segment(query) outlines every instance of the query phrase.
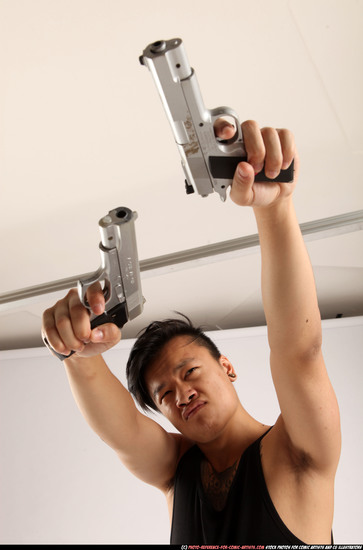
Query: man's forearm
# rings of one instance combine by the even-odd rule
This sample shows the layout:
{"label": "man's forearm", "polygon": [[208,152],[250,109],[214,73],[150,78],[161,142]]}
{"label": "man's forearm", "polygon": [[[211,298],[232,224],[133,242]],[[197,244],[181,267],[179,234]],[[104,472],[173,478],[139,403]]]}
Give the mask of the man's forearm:
{"label": "man's forearm", "polygon": [[262,262],[262,293],[264,309],[268,328],[269,341],[271,350],[291,354],[304,354],[319,349],[321,342],[321,323],[314,278],[310,260],[302,237],[291,196],[268,208],[254,208],[260,238]]}
{"label": "man's forearm", "polygon": [[136,418],[140,414],[137,410],[130,394],[108,368],[101,355],[85,358],[73,356],[65,360],[66,371],[72,392],[79,409],[90,426],[107,444],[115,450],[119,450],[128,444],[128,440],[135,435]]}

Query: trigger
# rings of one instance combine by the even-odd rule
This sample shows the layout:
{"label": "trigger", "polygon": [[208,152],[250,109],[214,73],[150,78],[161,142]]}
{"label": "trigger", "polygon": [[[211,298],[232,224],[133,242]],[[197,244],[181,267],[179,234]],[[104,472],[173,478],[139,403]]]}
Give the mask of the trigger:
{"label": "trigger", "polygon": [[[232,116],[227,115],[225,116],[221,116],[215,121],[214,126],[214,130],[216,134],[216,139],[219,143],[226,144],[233,143],[238,137],[238,130],[236,122]],[[230,137],[218,137],[217,133],[218,127],[221,129],[223,134],[225,134],[227,129],[227,133],[230,134],[229,130],[233,131],[233,135]]]}
{"label": "trigger", "polygon": [[103,289],[102,288],[105,301],[106,304],[110,298],[111,294],[110,284],[109,281],[105,281],[105,285]]}

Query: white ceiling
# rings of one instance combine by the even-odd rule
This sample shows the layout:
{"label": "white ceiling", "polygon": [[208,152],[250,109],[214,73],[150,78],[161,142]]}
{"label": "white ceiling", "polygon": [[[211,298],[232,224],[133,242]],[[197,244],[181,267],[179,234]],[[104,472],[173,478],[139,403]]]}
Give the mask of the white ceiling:
{"label": "white ceiling", "polygon": [[[140,260],[256,233],[252,211],[221,202],[216,194],[205,199],[184,193],[184,179],[176,146],[150,73],[139,64],[138,57],[150,42],[177,37],[183,39],[190,63],[195,69],[207,108],[229,105],[244,119],[254,118],[262,125],[292,128],[296,136],[302,163],[300,181],[295,194],[295,206],[301,223],[363,209],[363,0],[233,0],[223,3],[213,0],[155,1],[89,0],[0,0],[0,181],[1,189],[0,222],[2,262],[0,294],[97,270],[100,263],[98,220],[112,208],[124,205],[138,212],[136,227]],[[173,315],[173,310],[180,310],[209,329],[249,326],[264,323],[259,287],[259,253],[252,254],[142,278],[146,301],[144,314],[124,327],[124,337],[132,337],[152,319]],[[308,243],[316,279],[322,317],[363,315],[363,230]],[[46,295],[34,301],[9,305],[0,311],[0,349],[40,346],[41,312],[55,301],[56,295]]]}

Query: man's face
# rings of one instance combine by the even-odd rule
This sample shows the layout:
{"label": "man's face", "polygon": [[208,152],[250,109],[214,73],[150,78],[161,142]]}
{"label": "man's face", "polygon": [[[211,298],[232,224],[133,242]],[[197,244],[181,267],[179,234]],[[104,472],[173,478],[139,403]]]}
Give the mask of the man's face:
{"label": "man's face", "polygon": [[234,373],[233,367],[227,359],[222,355],[219,360],[214,359],[208,349],[193,342],[189,336],[179,336],[174,338],[164,346],[159,356],[149,367],[146,372],[145,379],[149,393],[160,411],[182,434],[194,441],[201,443],[211,441],[219,435],[232,419],[239,405],[239,401],[232,383],[233,379],[229,375]]}

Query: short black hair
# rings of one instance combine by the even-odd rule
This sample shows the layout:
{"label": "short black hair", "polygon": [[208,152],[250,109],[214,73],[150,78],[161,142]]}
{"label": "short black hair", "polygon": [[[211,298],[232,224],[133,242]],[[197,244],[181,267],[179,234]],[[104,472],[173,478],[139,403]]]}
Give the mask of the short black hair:
{"label": "short black hair", "polygon": [[130,392],[144,411],[150,410],[159,411],[148,391],[145,382],[145,373],[149,365],[155,360],[162,350],[163,347],[172,339],[178,336],[190,336],[193,342],[208,349],[212,357],[218,360],[221,355],[217,347],[214,343],[203,331],[202,327],[195,327],[192,323],[189,318],[182,314],[176,312],[185,319],[172,318],[161,321],[154,321],[142,330],[131,350],[126,368],[126,373],[128,388]]}

